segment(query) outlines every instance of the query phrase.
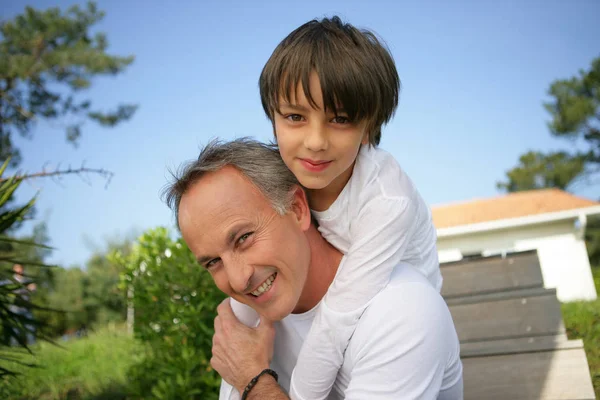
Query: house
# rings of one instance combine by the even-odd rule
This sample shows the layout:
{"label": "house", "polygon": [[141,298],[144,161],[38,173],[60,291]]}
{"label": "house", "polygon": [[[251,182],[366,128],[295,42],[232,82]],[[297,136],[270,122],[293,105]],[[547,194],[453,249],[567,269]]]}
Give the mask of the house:
{"label": "house", "polygon": [[537,250],[545,287],[555,288],[560,301],[592,300],[597,298],[584,237],[587,222],[589,218],[600,217],[600,203],[595,201],[579,197],[558,189],[546,189],[513,193],[500,197],[432,207],[433,220],[438,232],[438,252],[441,263],[461,260],[467,258],[483,257],[532,250]]}

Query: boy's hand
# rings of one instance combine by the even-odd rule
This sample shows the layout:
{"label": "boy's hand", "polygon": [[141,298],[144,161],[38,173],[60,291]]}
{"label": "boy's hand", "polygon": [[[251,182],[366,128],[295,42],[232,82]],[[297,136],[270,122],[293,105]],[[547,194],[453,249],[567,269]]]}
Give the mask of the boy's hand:
{"label": "boy's hand", "polygon": [[250,381],[264,369],[269,367],[273,355],[274,329],[272,322],[261,317],[261,322],[257,328],[250,328],[241,323],[234,315],[228,297],[217,308],[218,313],[214,323],[215,333],[213,337],[212,357],[210,362],[212,367],[218,372],[223,379],[242,393]]}

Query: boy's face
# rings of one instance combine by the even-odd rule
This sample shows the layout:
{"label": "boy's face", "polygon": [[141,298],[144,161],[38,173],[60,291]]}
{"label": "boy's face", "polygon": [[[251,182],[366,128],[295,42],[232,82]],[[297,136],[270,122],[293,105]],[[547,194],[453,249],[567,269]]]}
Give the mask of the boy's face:
{"label": "boy's face", "polygon": [[368,144],[368,135],[366,131],[366,122],[362,121],[357,123],[350,121],[342,108],[338,109],[337,114],[332,110],[324,111],[321,87],[317,74],[313,72],[310,78],[309,89],[317,108],[312,107],[300,85],[297,89],[297,93],[291,93],[290,99],[296,99],[295,103],[289,103],[280,98],[280,114],[275,111],[274,120],[276,138],[282,158],[287,166],[294,174],[302,185],[311,191],[324,189],[335,198],[341,191],[351,176],[353,166],[361,144]]}

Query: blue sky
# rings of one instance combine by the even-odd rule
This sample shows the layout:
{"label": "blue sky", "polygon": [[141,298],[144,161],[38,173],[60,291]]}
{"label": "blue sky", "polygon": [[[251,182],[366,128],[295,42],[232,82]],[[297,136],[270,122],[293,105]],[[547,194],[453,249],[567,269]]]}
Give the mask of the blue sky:
{"label": "blue sky", "polygon": [[[64,142],[64,131],[42,124],[36,127],[34,140],[18,140],[24,159],[21,169],[31,172],[63,165],[97,167],[116,173],[107,189],[103,179],[91,175],[87,183],[76,177],[66,177],[58,183],[48,179],[25,183],[18,197],[24,201],[39,191],[37,221],[46,221],[54,250],[50,261],[66,265],[82,264],[96,247],[101,249],[107,238],[120,237],[161,225],[173,227],[172,215],[159,196],[170,175],[168,171],[197,156],[200,147],[213,137],[230,138],[250,135],[262,140],[271,139],[271,127],[262,110],[256,85],[261,69],[278,42],[299,25],[313,18],[337,14],[357,26],[370,28],[384,38],[393,53],[402,82],[401,102],[395,118],[383,131],[382,147],[394,154],[431,205],[499,195],[495,185],[517,161],[519,155],[529,149],[548,150],[566,148],[572,144],[551,137],[545,125],[549,118],[542,106],[549,85],[554,79],[570,77],[600,54],[598,17],[600,4],[597,0],[557,1],[362,1],[310,1],[292,2],[270,1],[98,1],[107,17],[94,29],[108,33],[110,53],[136,56],[136,62],[121,76],[96,80],[89,94],[97,107],[111,107],[122,101],[141,105],[133,120],[112,129],[103,129],[86,123],[78,149]],[[21,12],[25,3],[37,8],[67,7],[76,1],[2,2],[2,19]],[[596,187],[581,189],[579,195],[598,199],[600,190]]]}

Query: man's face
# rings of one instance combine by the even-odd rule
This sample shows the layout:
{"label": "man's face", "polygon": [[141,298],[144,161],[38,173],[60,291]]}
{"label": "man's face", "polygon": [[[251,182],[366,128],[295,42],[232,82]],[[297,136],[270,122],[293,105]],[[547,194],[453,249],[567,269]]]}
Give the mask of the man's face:
{"label": "man's face", "polygon": [[23,275],[24,271],[23,266],[19,264],[15,264],[13,267],[13,271],[18,275]]}
{"label": "man's face", "polygon": [[280,320],[291,313],[297,305],[305,283],[310,259],[310,249],[304,232],[309,225],[294,205],[286,215],[279,215],[260,191],[233,167],[226,167],[218,171],[205,175],[183,195],[179,208],[179,224],[183,238],[202,266],[210,272],[218,288],[226,294],[250,306],[270,320]]}

